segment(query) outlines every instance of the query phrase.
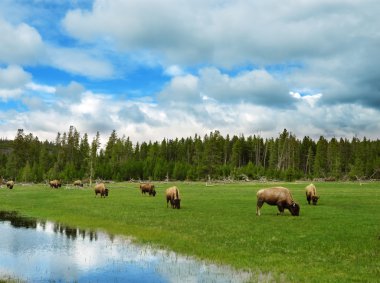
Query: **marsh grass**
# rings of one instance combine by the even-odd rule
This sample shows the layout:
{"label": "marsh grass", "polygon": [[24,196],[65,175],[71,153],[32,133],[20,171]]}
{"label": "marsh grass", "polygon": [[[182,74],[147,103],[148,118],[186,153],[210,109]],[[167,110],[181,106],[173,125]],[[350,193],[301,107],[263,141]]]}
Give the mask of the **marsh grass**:
{"label": "marsh grass", "polygon": [[[261,216],[256,217],[256,193],[258,189],[271,186],[271,184],[248,183],[222,184],[206,187],[204,183],[181,183],[157,184],[157,197],[141,195],[138,189],[138,184],[124,183],[109,184],[110,194],[107,199],[96,198],[92,189],[51,189],[43,185],[24,186],[18,185],[12,190],[0,189],[0,210],[15,210],[26,216],[55,221],[88,229],[100,229],[111,233],[133,236],[137,242],[149,244],[220,264],[226,264],[239,269],[251,270],[255,274],[254,281],[263,274],[269,274],[274,281],[311,282],[377,282],[380,277],[380,183],[367,183],[360,186],[358,183],[317,183],[317,192],[321,197],[317,206],[308,205],[304,192],[305,183],[275,184],[288,187],[301,208],[299,217],[292,217],[286,209],[285,216],[277,216],[277,208],[264,204]],[[180,210],[167,208],[164,193],[165,189],[172,185],[178,185],[182,198]]]}

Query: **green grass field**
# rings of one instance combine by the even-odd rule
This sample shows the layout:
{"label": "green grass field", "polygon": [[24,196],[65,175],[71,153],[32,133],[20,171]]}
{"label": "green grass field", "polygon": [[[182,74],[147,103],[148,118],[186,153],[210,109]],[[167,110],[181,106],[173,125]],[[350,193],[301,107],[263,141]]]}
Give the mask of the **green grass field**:
{"label": "green grass field", "polygon": [[[261,274],[268,274],[275,281],[306,282],[380,282],[380,183],[316,183],[317,191],[321,198],[317,206],[308,206],[303,189],[308,183],[283,183],[275,184],[288,187],[301,208],[299,217],[294,217],[286,210],[285,216],[277,216],[277,208],[264,204],[261,217],[256,217],[256,193],[259,189],[272,186],[272,184],[249,183],[221,184],[206,187],[204,183],[183,183],[157,184],[157,197],[141,196],[137,184],[125,183],[108,184],[111,191],[107,199],[95,198],[92,188],[76,189],[51,189],[44,185],[21,186],[17,184],[13,190],[0,189],[0,210],[15,210],[26,216],[51,220],[78,227],[92,229],[101,229],[113,233],[133,236],[137,242],[150,244],[217,263],[230,265],[238,269],[250,270],[254,273],[252,281],[257,281]],[[163,191],[171,185],[178,185],[182,200],[180,210],[167,209]]]}

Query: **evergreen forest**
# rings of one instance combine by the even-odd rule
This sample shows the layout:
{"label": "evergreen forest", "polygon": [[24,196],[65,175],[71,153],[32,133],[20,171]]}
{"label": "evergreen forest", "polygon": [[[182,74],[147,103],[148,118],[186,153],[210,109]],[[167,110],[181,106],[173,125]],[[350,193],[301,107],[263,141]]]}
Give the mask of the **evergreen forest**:
{"label": "evergreen forest", "polygon": [[72,125],[67,132],[57,134],[55,141],[40,141],[38,137],[19,128],[14,140],[0,139],[0,176],[4,179],[20,182],[42,182],[53,179],[58,179],[68,183],[76,179],[89,180],[96,179],[120,181],[139,180],[187,180],[191,181],[224,180],[277,180],[290,181],[302,179],[343,180],[357,180],[380,179],[380,141],[354,137],[350,140],[346,138],[332,138],[328,140],[322,136],[316,141],[306,136],[301,140],[286,129],[275,138],[264,138],[255,135],[246,137],[244,135],[222,136],[219,131],[213,131],[203,137],[199,136],[135,143],[125,136],[119,137],[115,129],[110,135],[105,145],[100,145],[100,132],[90,141],[86,133],[81,134]]}

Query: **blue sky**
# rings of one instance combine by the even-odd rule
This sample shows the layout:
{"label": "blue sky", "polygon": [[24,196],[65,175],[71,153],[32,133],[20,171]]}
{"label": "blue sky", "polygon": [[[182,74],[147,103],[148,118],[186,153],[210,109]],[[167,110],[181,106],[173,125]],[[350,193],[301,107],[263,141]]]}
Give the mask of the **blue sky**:
{"label": "blue sky", "polygon": [[343,0],[275,1],[211,0],[207,1],[163,0],[69,0],[0,0],[0,112],[1,138],[13,138],[20,127],[42,139],[54,140],[57,133],[67,131],[72,124],[81,134],[88,133],[92,138],[98,130],[104,143],[114,129],[121,136],[128,136],[135,142],[202,135],[218,129],[223,134],[261,135],[265,137],[276,137],[285,128],[300,138],[307,136],[317,139],[321,136],[351,138],[355,136],[377,139],[380,132],[380,18],[380,2],[374,0],[354,1]]}

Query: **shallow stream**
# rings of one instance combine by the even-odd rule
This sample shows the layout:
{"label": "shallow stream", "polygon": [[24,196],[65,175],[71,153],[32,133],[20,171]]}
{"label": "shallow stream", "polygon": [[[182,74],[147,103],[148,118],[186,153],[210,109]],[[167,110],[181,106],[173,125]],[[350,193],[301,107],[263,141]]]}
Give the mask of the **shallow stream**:
{"label": "shallow stream", "polygon": [[128,238],[119,236],[114,236],[98,231],[87,231],[61,225],[57,223],[20,217],[15,212],[0,212],[0,279],[13,279],[30,282],[244,282],[250,278],[250,272],[239,272],[227,267],[222,267],[175,254],[175,253],[135,244]]}

